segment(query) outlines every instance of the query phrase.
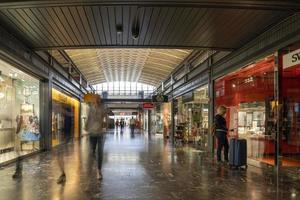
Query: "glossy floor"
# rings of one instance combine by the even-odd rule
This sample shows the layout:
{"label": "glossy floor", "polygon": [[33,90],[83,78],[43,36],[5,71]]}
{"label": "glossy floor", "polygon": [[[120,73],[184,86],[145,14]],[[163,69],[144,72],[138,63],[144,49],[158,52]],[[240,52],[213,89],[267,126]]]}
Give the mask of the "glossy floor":
{"label": "glossy floor", "polygon": [[[185,199],[189,200],[198,199],[220,199],[224,200],[259,199],[300,199],[300,186],[298,177],[293,175],[289,176],[283,175],[278,179],[274,178],[274,173],[250,166],[247,171],[241,171],[231,170],[225,166],[215,164],[212,158],[190,147],[171,148],[160,136],[154,136],[150,138],[138,133],[131,137],[127,130],[123,134],[115,132],[107,133],[104,152],[103,174],[105,178],[101,182],[97,180],[95,158],[89,153],[88,138],[83,138],[81,142],[76,142],[50,152],[41,153],[25,160],[23,164],[23,178],[19,180],[13,180],[11,177],[14,171],[14,164],[0,170],[0,199],[23,199],[27,200],[42,199],[59,199],[72,200],[97,199],[114,200],[123,199],[152,200]],[[56,159],[57,151],[64,154],[67,182],[63,185],[57,185],[56,180],[60,173],[58,168]]]}

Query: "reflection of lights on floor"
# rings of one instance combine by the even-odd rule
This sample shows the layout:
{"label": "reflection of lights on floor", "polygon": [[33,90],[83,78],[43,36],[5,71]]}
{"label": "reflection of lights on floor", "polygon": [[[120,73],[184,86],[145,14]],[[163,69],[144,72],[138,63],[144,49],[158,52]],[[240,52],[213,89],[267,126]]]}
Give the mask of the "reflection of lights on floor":
{"label": "reflection of lights on floor", "polygon": [[108,161],[111,162],[124,162],[124,161],[128,162],[132,162],[136,163],[140,161],[139,155],[137,154],[123,155],[125,154],[119,155],[121,154],[109,154],[107,158]]}

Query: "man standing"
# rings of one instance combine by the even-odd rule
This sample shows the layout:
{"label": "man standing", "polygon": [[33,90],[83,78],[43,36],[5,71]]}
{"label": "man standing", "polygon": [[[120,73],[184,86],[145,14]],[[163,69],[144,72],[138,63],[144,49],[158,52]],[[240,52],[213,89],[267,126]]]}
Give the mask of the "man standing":
{"label": "man standing", "polygon": [[85,126],[85,130],[89,133],[90,137],[90,141],[92,153],[94,154],[96,153],[96,149],[97,147],[97,151],[98,171],[98,179],[101,180],[103,179],[102,170],[103,153],[104,143],[104,135],[106,130],[107,120],[107,113],[99,95],[94,95],[93,99],[89,101],[90,107],[87,119]]}

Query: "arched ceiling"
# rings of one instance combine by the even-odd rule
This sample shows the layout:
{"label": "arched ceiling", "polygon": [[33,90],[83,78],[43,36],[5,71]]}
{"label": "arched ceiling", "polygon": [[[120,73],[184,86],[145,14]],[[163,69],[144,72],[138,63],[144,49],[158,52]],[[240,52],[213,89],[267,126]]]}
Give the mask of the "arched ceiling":
{"label": "arched ceiling", "polygon": [[[191,50],[169,49],[149,49],[127,48],[112,48],[110,49],[105,48],[101,49],[73,49],[65,51],[78,68],[91,84],[95,84],[105,82],[124,81],[145,83],[156,86],[168,76],[172,70],[180,64],[191,52]],[[60,61],[58,57],[56,57],[56,53],[52,53],[53,56]]]}

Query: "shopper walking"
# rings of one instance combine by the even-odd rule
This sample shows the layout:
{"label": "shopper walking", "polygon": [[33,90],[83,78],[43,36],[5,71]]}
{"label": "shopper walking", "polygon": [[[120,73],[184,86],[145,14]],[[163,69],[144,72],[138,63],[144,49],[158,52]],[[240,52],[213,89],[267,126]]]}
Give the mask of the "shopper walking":
{"label": "shopper walking", "polygon": [[121,133],[123,131],[125,124],[125,122],[123,118],[122,118],[120,122]]}
{"label": "shopper walking", "polygon": [[227,108],[224,106],[219,106],[217,110],[217,113],[215,117],[215,135],[217,139],[217,160],[218,162],[222,162],[221,158],[221,154],[223,147],[224,149],[224,158],[225,162],[228,162],[228,154],[229,146],[228,142],[227,135],[228,130],[225,117],[226,115]]}
{"label": "shopper walking", "polygon": [[118,118],[115,123],[115,128],[117,131],[120,123]]}
{"label": "shopper walking", "polygon": [[[72,123],[72,112],[71,108],[67,107],[62,108],[65,110],[63,111],[64,117],[64,125],[63,129],[64,133],[62,136],[62,141],[66,144],[67,144],[71,141],[72,135],[71,137]],[[57,180],[57,184],[62,184],[66,182],[66,178],[65,167],[64,163],[65,149],[57,149],[57,159],[59,168],[61,172],[61,174]]]}
{"label": "shopper walking", "polygon": [[18,115],[16,119],[17,124],[17,128],[15,138],[15,145],[14,149],[16,153],[17,158],[16,163],[16,164],[15,172],[12,177],[14,179],[18,179],[22,177],[22,171],[23,167],[22,162],[20,157],[21,145],[21,137],[22,131],[24,127],[24,122],[23,117],[22,115]]}
{"label": "shopper walking", "polygon": [[96,155],[98,163],[98,180],[102,180],[103,177],[102,172],[103,150],[104,146],[104,135],[106,130],[107,124],[107,112],[103,104],[99,95],[95,95],[94,99],[91,103],[89,111],[87,120],[85,126],[85,130],[89,133],[90,137],[91,150],[94,156],[97,148],[97,155]]}
{"label": "shopper walking", "polygon": [[131,135],[135,134],[134,133],[134,131],[136,123],[135,119],[132,117],[130,120],[130,125]]}

